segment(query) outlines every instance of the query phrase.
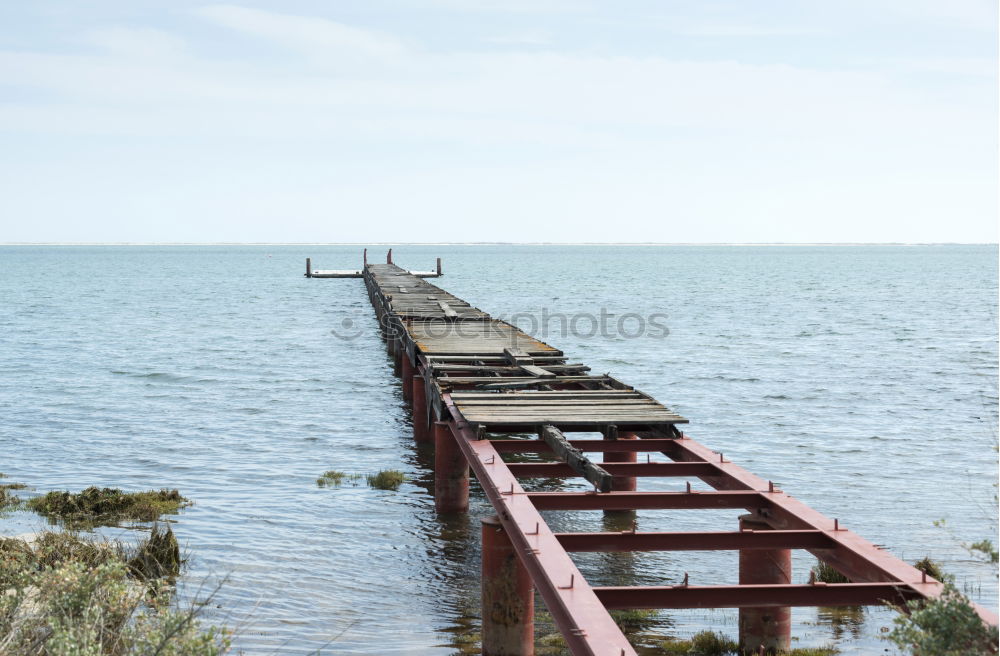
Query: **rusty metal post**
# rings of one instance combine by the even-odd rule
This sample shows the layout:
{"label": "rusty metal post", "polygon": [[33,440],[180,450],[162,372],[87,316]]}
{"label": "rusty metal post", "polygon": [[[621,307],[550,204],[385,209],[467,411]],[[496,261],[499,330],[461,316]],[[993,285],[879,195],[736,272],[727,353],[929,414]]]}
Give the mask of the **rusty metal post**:
{"label": "rusty metal post", "polygon": [[[786,606],[739,609],[739,641],[741,649],[747,652],[758,653],[761,649],[768,654],[787,651],[790,647],[791,637],[791,608]],[[792,572],[791,549],[759,549],[755,550],[739,550],[739,584],[790,584]],[[753,515],[742,515],[740,519],[740,530],[771,530],[770,526]]]}
{"label": "rusty metal post", "polygon": [[403,394],[404,399],[408,401],[412,399],[412,381],[414,373],[413,367],[405,348],[400,348],[401,370],[401,375]]}
{"label": "rusty metal post", "polygon": [[411,404],[414,440],[419,443],[424,443],[432,440],[428,427],[428,410],[426,396],[425,382],[422,376],[418,375],[412,375],[410,381],[412,386],[411,391]]}
{"label": "rusty metal post", "polygon": [[306,258],[306,277],[311,278],[312,276],[311,258]]}
{"label": "rusty metal post", "polygon": [[367,249],[366,247],[363,251],[363,268],[367,267]]}
{"label": "rusty metal post", "polygon": [[469,502],[469,466],[447,422],[434,422],[434,433],[435,452],[434,461],[435,477],[434,481],[435,509],[441,513],[468,511]]}
{"label": "rusty metal post", "polygon": [[[632,476],[614,476],[612,480],[612,491],[636,491],[636,477]],[[609,452],[605,454],[604,461],[611,463],[637,463],[637,452]],[[639,439],[635,433],[627,432],[621,432],[618,436],[618,440],[632,440]]]}
{"label": "rusty metal post", "polygon": [[392,249],[390,248],[387,253],[386,263],[388,264],[392,264]]}
{"label": "rusty metal post", "polygon": [[482,656],[532,656],[534,652],[534,595],[530,575],[519,559],[508,536],[502,526],[497,516],[482,519]]}

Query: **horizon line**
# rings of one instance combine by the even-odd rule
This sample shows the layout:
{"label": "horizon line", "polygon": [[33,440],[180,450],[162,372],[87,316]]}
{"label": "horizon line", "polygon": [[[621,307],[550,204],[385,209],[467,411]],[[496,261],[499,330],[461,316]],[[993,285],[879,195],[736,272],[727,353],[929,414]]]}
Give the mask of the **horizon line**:
{"label": "horizon line", "polygon": [[12,242],[0,242],[0,246],[621,246],[997,246],[999,242],[951,242],[945,241],[911,242],[900,241],[892,242],[545,242],[468,241],[464,242],[253,242],[222,241],[218,242],[145,242],[113,241],[101,242],[16,241]]}

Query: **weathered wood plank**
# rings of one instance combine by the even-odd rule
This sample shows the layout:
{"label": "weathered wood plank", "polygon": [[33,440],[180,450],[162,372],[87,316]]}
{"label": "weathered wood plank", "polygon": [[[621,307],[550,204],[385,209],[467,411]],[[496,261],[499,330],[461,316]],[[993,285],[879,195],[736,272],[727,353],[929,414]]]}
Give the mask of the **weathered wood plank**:
{"label": "weathered wood plank", "polygon": [[612,484],[612,476],[605,470],[594,463],[579,450],[570,444],[564,434],[555,427],[547,424],[541,428],[539,435],[558,457],[565,461],[567,465],[602,492],[610,492]]}

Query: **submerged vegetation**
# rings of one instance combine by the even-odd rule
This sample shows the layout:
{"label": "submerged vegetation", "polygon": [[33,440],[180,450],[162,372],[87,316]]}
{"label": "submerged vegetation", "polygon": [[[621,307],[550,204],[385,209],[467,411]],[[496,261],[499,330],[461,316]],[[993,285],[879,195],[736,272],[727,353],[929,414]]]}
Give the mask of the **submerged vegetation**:
{"label": "submerged vegetation", "polygon": [[[702,631],[695,634],[688,640],[671,639],[662,643],[661,648],[662,653],[671,656],[737,656],[742,653],[737,642],[721,633],[710,631]],[[813,648],[796,648],[783,652],[779,652],[778,656],[833,656],[840,652],[834,646]]]}
{"label": "submerged vegetation", "polygon": [[403,472],[396,470],[380,470],[379,472],[365,476],[369,486],[373,488],[387,490],[398,490],[405,480]]}
{"label": "submerged vegetation", "polygon": [[80,492],[52,491],[42,496],[31,499],[26,504],[28,508],[52,520],[60,520],[79,525],[95,525],[127,520],[146,521],[156,521],[164,514],[176,514],[180,508],[191,503],[176,490],[165,489],[141,492],[126,492],[117,488],[104,488],[90,487]]}
{"label": "submerged vegetation", "polygon": [[0,510],[6,509],[18,505],[21,501],[17,496],[10,492],[8,488],[4,487],[0,487]]}
{"label": "submerged vegetation", "polygon": [[334,470],[329,470],[320,475],[316,480],[317,487],[339,487],[347,480],[356,486],[358,481],[365,480],[368,486],[377,489],[396,491],[405,481],[405,476],[403,472],[396,470],[381,470],[373,474],[347,473]]}
{"label": "submerged vegetation", "polygon": [[[15,508],[20,505],[21,500],[18,496],[12,493],[13,490],[20,490],[29,487],[22,483],[12,482],[8,483],[0,482],[0,511],[7,509]],[[6,474],[0,473],[0,479],[6,478]]]}
{"label": "submerged vegetation", "polygon": [[319,487],[335,486],[340,486],[347,475],[343,472],[332,470],[330,470],[323,473],[316,481],[316,482]]}
{"label": "submerged vegetation", "polygon": [[738,653],[738,644],[722,634],[711,631],[703,631],[693,635],[690,640],[668,640],[663,642],[661,646],[663,653],[672,656],[723,656]]}

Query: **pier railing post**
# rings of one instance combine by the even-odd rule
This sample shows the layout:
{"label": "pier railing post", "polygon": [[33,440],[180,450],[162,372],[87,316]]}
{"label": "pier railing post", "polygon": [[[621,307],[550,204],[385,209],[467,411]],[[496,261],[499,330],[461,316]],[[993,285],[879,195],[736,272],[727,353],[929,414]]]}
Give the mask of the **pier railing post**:
{"label": "pier railing post", "polygon": [[411,377],[411,394],[412,400],[411,404],[413,428],[414,440],[419,443],[430,442],[433,438],[429,433],[425,382],[423,376],[418,374]]}
{"label": "pier railing post", "polygon": [[434,463],[434,482],[435,508],[439,513],[462,512],[468,511],[469,499],[469,467],[452,431],[446,422],[434,422],[434,442],[435,446]]}
{"label": "pier railing post", "polygon": [[[741,650],[746,653],[757,653],[761,648],[769,654],[787,651],[790,647],[791,637],[791,608],[784,606],[739,609],[739,641]],[[790,584],[792,575],[791,550],[786,549],[739,550],[739,584]],[[770,530],[770,526],[753,515],[742,515],[740,519],[740,530]]]}
{"label": "pier railing post", "polygon": [[530,576],[520,560],[498,517],[492,516],[482,520],[482,656],[534,656],[534,594]]}

